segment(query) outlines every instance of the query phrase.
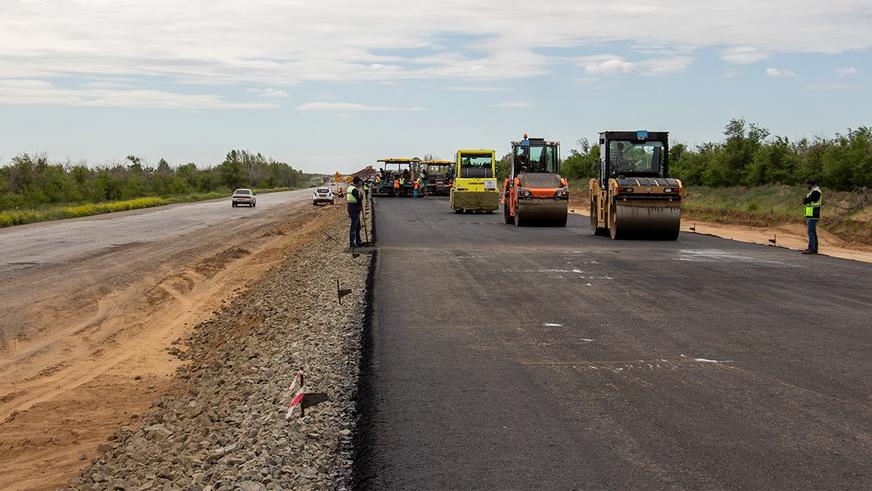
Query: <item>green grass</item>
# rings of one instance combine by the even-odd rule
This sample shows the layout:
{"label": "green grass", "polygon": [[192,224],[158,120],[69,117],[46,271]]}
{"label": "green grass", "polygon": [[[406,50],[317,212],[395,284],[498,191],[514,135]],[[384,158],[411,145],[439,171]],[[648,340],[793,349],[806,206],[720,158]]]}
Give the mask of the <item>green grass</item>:
{"label": "green grass", "polygon": [[[219,191],[207,193],[197,193],[168,197],[145,197],[128,200],[114,201],[95,203],[80,203],[64,205],[44,206],[38,208],[18,210],[6,210],[0,211],[0,228],[30,223],[70,218],[82,217],[115,212],[147,208],[178,203],[183,203],[224,198],[229,198],[230,192],[226,191]],[[257,194],[290,190],[292,188],[256,189]]]}

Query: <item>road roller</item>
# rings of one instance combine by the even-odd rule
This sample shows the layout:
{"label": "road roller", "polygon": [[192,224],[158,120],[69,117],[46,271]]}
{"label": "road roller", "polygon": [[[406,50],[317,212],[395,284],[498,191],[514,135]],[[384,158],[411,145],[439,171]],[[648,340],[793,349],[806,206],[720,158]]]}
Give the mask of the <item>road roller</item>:
{"label": "road roller", "polygon": [[520,226],[553,226],[564,227],[567,221],[569,197],[568,182],[559,175],[559,142],[547,141],[542,138],[529,138],[524,134],[524,139],[519,142],[511,142],[511,163],[508,176],[504,183],[501,199],[505,223]]}
{"label": "road roller", "polygon": [[495,167],[495,150],[490,149],[470,150],[457,150],[455,161],[456,174],[454,180],[454,185],[450,188],[449,200],[451,208],[457,213],[474,212],[492,213],[498,209],[500,199],[497,187]]}
{"label": "road roller", "polygon": [[599,178],[590,179],[590,219],[593,232],[598,235],[610,235],[612,239],[637,238],[646,239],[677,240],[680,227],[682,181],[668,177],[668,132],[634,131],[606,131],[599,134],[600,160]]}

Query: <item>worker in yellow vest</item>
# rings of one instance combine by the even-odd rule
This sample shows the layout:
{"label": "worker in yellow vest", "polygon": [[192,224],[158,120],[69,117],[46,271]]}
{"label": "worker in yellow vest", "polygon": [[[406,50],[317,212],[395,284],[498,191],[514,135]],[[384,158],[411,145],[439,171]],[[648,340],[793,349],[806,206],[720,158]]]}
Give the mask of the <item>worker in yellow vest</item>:
{"label": "worker in yellow vest", "polygon": [[361,209],[364,198],[361,186],[361,179],[358,177],[354,177],[353,182],[348,186],[347,193],[347,210],[350,218],[349,243],[349,248],[362,247],[363,243],[360,237],[360,232],[361,226],[360,217]]}
{"label": "worker in yellow vest", "polygon": [[805,254],[818,254],[818,239],[816,231],[817,224],[820,217],[820,209],[822,205],[822,193],[816,182],[809,178],[805,183],[809,192],[803,201],[804,209],[804,216],[807,222],[808,244],[808,248],[802,252]]}

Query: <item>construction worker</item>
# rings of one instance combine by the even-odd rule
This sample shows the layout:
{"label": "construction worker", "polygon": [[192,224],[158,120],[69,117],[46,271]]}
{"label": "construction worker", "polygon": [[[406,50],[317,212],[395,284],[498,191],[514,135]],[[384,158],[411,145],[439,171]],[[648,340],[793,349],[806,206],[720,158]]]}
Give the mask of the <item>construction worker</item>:
{"label": "construction worker", "polygon": [[393,181],[393,185],[394,195],[396,198],[399,194],[400,184],[399,179],[395,177]]}
{"label": "construction worker", "polygon": [[348,185],[347,194],[347,210],[350,218],[349,241],[349,247],[351,248],[363,246],[360,236],[360,229],[361,227],[360,216],[362,205],[364,198],[363,194],[359,188],[361,181],[360,177],[354,177],[352,183]]}
{"label": "construction worker", "polygon": [[808,248],[801,253],[806,254],[818,254],[818,239],[816,229],[818,221],[820,218],[820,208],[822,205],[822,193],[816,182],[812,179],[807,179],[805,183],[809,192],[803,201],[804,209],[804,215],[807,222]]}
{"label": "construction worker", "polygon": [[414,182],[413,187],[413,198],[417,198],[419,197],[420,185],[421,180],[419,176]]}

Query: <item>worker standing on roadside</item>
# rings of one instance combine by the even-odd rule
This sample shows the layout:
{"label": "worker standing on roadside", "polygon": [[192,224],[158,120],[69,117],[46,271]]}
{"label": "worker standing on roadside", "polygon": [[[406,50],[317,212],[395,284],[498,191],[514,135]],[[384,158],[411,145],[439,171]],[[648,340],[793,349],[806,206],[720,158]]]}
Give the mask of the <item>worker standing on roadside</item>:
{"label": "worker standing on roadside", "polygon": [[361,183],[360,177],[354,177],[352,183],[348,185],[347,194],[347,210],[350,218],[349,245],[350,248],[359,247],[363,246],[360,236],[361,223],[360,218],[361,209],[364,197],[360,189]]}
{"label": "worker standing on roadside", "polygon": [[816,182],[809,178],[805,183],[809,191],[809,193],[803,201],[804,207],[804,215],[807,221],[808,244],[808,248],[801,253],[805,254],[818,254],[818,239],[816,229],[818,221],[820,218],[820,208],[822,205],[822,193]]}
{"label": "worker standing on roadside", "polygon": [[419,197],[420,185],[420,177],[419,177],[415,179],[413,186],[413,198],[417,198]]}

